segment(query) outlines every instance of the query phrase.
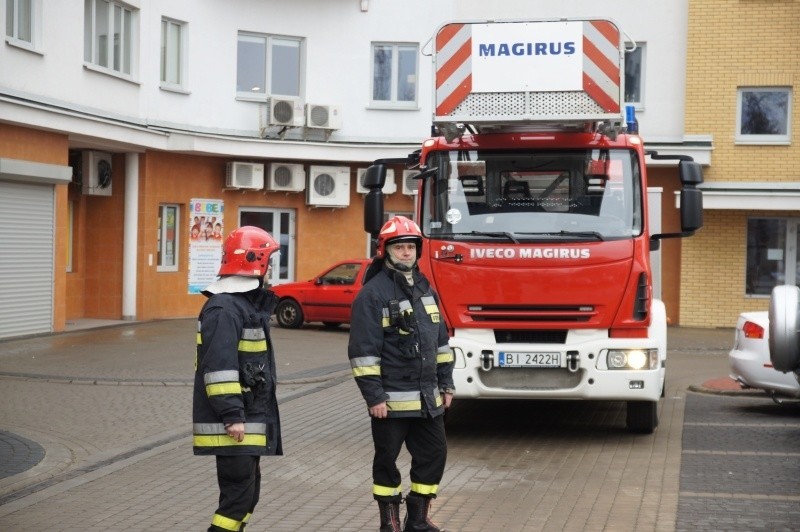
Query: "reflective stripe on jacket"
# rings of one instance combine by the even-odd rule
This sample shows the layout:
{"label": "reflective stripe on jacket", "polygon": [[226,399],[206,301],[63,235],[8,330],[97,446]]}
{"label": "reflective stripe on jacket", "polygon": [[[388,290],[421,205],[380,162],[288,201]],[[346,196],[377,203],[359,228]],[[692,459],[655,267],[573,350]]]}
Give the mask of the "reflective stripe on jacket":
{"label": "reflective stripe on jacket", "polygon": [[[368,406],[373,406],[386,401],[390,417],[407,417],[438,416],[444,412],[443,401],[440,390],[453,387],[452,375],[454,360],[448,343],[449,339],[445,323],[440,314],[437,298],[424,275],[414,271],[415,286],[409,286],[403,275],[384,266],[360,291],[353,303],[348,352],[353,375]],[[402,313],[406,326],[398,319],[397,312]],[[396,307],[392,310],[390,301],[396,301]]]}
{"label": "reflective stripe on jacket", "polygon": [[[279,416],[276,395],[276,379],[274,353],[269,336],[269,321],[277,299],[271,292],[260,289],[245,293],[223,293],[214,295],[206,302],[198,317],[197,348],[193,402],[193,450],[195,454],[234,455],[259,455],[282,454]],[[226,434],[225,424],[238,422],[245,423],[245,436],[243,442],[237,442]]]}

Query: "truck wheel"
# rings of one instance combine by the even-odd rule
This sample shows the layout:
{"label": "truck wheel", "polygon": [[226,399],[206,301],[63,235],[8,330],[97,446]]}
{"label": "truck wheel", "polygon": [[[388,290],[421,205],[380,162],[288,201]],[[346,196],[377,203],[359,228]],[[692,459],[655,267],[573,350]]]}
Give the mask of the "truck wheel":
{"label": "truck wheel", "polygon": [[629,432],[645,434],[653,433],[658,424],[658,402],[650,401],[627,401],[627,414],[626,425]]}
{"label": "truck wheel", "polygon": [[299,328],[303,322],[303,313],[298,303],[291,299],[285,299],[278,304],[275,312],[277,323],[284,328]]}

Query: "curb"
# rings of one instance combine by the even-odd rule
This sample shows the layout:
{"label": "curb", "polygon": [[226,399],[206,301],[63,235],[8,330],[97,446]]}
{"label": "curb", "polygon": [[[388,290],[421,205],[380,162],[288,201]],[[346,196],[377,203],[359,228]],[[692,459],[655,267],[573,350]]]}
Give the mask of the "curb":
{"label": "curb", "polygon": [[704,385],[691,385],[687,388],[692,392],[716,395],[727,396],[754,397],[762,396],[768,399],[772,398],[764,391],[756,389],[725,389],[712,387]]}
{"label": "curb", "polygon": [[726,377],[707,380],[702,385],[690,385],[689,390],[694,392],[727,396],[739,396],[754,397],[763,396],[767,398],[772,398],[765,390],[754,388],[747,388],[727,375]]}

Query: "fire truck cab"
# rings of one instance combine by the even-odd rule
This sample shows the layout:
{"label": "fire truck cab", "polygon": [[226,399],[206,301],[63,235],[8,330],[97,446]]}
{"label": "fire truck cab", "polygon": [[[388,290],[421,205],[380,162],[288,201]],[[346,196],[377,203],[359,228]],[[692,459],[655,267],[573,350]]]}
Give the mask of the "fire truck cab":
{"label": "fire truck cab", "polygon": [[662,302],[653,298],[650,253],[663,238],[689,236],[702,226],[701,167],[687,156],[678,161],[681,190],[681,232],[651,235],[648,219],[646,157],[644,143],[636,132],[635,117],[622,107],[624,51],[618,27],[610,20],[560,19],[535,21],[452,22],[441,26],[435,34],[435,79],[433,125],[439,135],[428,139],[406,160],[377,160],[366,173],[365,230],[376,236],[383,220],[382,188],[388,163],[419,169],[416,217],[425,239],[419,265],[439,293],[456,361],[454,375],[457,398],[582,399],[626,401],[628,430],[651,433],[658,425],[658,405],[664,391],[667,351],[666,313]]}

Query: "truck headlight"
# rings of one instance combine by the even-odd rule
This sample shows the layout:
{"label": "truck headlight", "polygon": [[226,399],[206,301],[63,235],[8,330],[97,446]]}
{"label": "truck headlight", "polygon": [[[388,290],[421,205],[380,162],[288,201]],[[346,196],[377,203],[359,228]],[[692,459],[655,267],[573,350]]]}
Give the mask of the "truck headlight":
{"label": "truck headlight", "polygon": [[630,370],[653,369],[658,368],[658,349],[612,349],[607,351],[606,360],[608,369],[613,370]]}

